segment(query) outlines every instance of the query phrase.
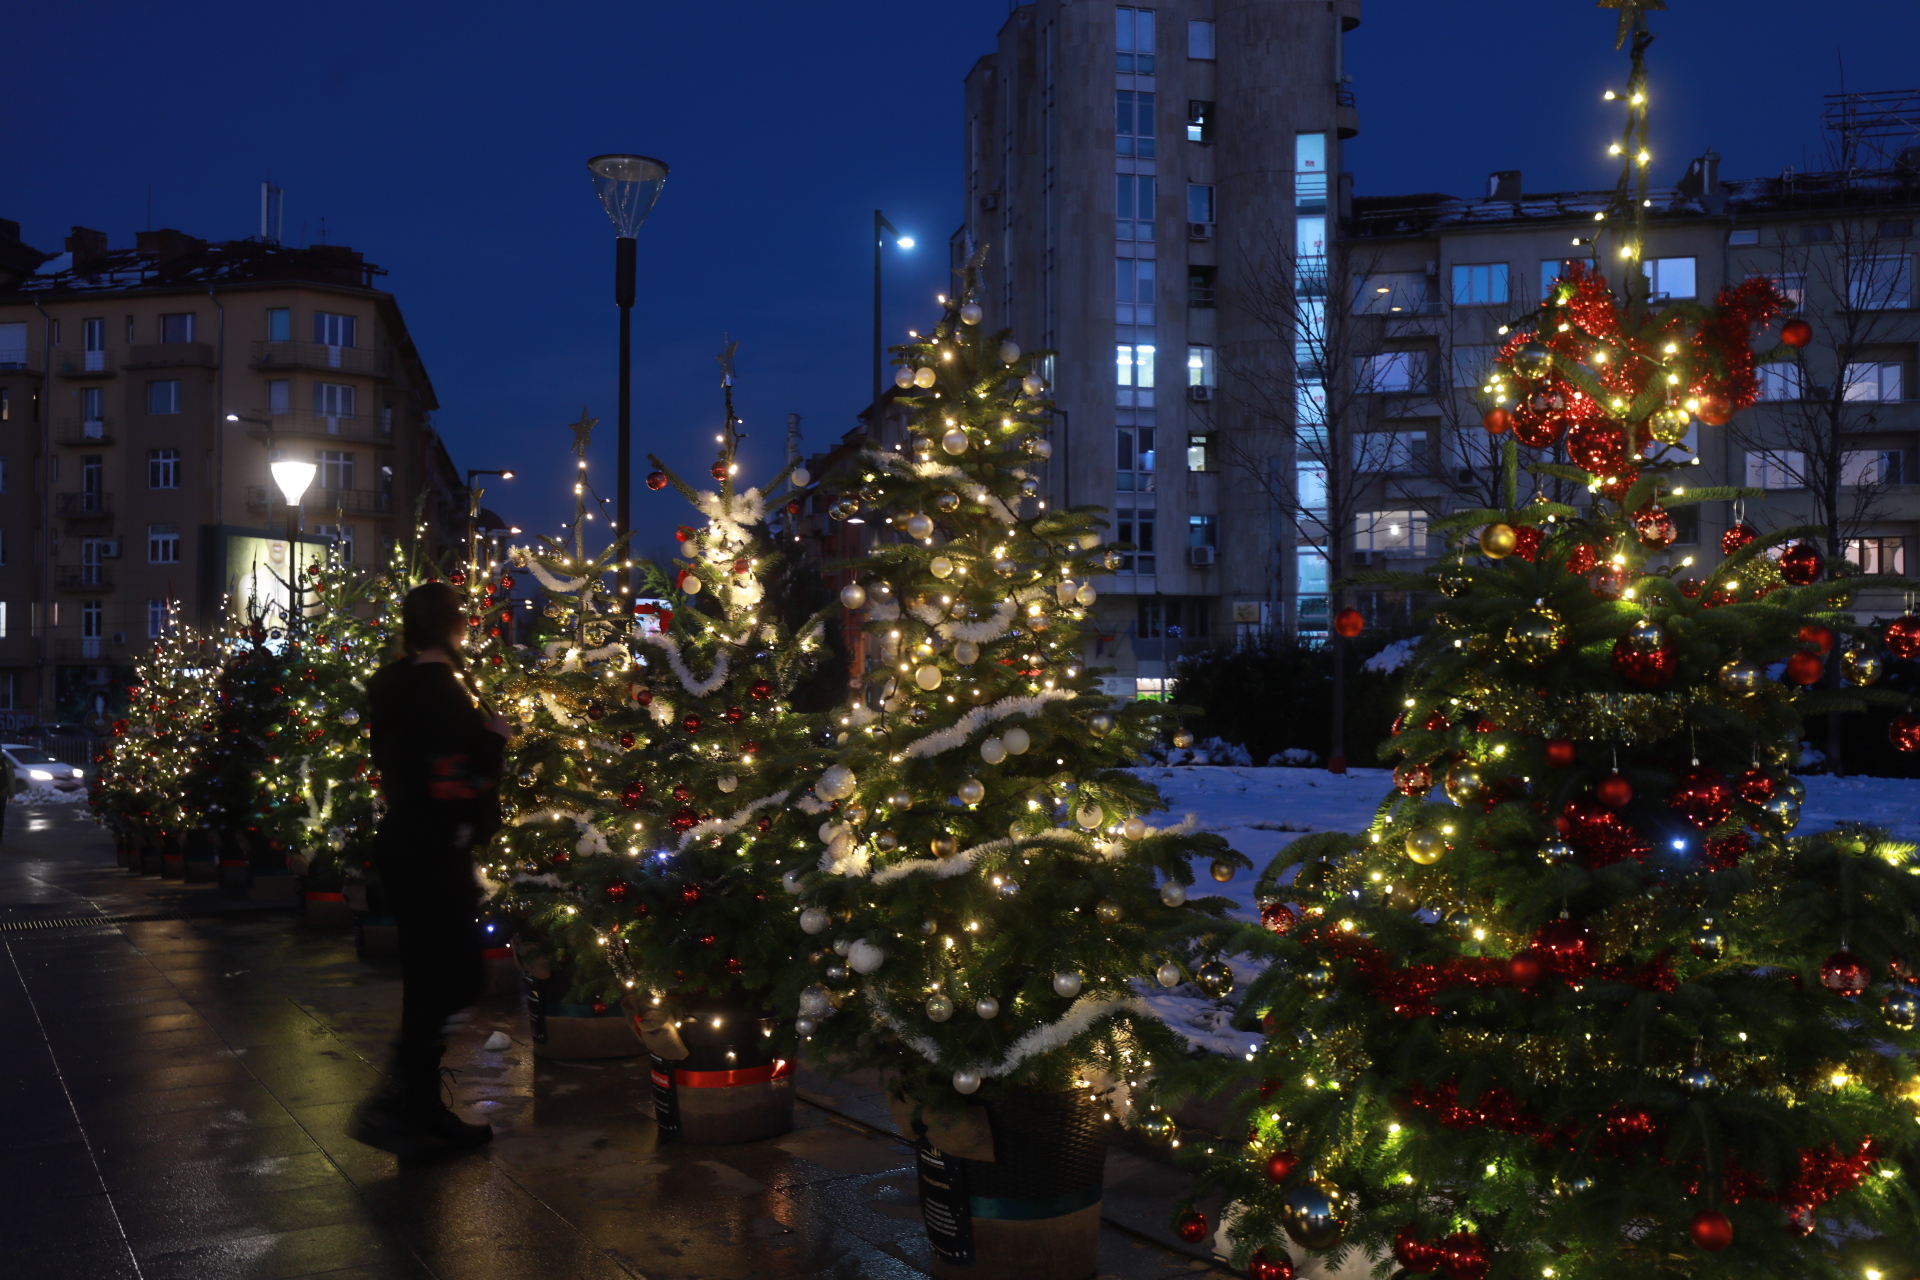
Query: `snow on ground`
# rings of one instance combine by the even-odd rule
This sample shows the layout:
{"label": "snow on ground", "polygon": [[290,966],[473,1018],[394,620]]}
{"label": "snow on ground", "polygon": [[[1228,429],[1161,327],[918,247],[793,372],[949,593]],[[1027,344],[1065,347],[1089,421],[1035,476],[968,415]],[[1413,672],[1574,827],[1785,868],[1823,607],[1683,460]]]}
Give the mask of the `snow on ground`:
{"label": "snow on ground", "polygon": [[20,806],[33,805],[65,805],[86,803],[89,793],[85,788],[64,791],[51,787],[36,785],[16,792],[9,798],[9,803]]}

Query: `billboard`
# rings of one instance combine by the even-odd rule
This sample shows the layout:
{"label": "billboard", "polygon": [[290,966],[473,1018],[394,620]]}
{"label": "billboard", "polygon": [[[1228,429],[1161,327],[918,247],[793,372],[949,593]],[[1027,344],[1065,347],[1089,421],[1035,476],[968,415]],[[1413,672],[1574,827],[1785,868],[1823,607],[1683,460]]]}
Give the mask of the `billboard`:
{"label": "billboard", "polygon": [[[284,537],[229,531],[225,533],[224,590],[231,616],[238,622],[250,622],[257,618],[268,628],[285,628],[294,597],[293,582],[310,583],[307,568],[324,564],[327,542],[303,539],[291,543]],[[319,603],[310,591],[300,591],[300,611],[308,617],[319,613]]]}

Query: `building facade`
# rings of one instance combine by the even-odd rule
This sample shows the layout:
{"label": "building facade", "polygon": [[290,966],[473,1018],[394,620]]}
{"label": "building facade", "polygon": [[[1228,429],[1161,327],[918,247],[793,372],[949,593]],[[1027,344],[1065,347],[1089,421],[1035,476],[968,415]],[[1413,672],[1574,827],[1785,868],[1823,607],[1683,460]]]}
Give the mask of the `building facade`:
{"label": "building facade", "polygon": [[1049,503],[1108,507],[1113,539],[1133,546],[1120,572],[1100,581],[1091,664],[1114,669],[1114,693],[1157,695],[1180,653],[1280,626],[1292,573],[1284,558],[1294,540],[1275,491],[1295,469],[1291,386],[1281,395],[1268,372],[1290,370],[1294,341],[1258,303],[1265,283],[1304,260],[1311,274],[1343,209],[1340,146],[1359,129],[1343,58],[1344,35],[1360,24],[1358,0],[1186,0],[1144,8],[1093,0],[1040,0],[1017,8],[965,82],[964,188],[967,208],[956,251],[983,251],[985,325],[1010,328],[1024,346],[1053,351],[1050,383],[1058,411],[1046,493]]}
{"label": "building facade", "polygon": [[[196,625],[213,624],[225,609],[285,607],[287,577],[331,543],[350,561],[377,567],[394,540],[414,537],[416,504],[436,547],[461,540],[466,513],[459,478],[431,421],[434,391],[393,295],[374,286],[382,271],[345,246],[286,247],[264,240],[213,244],[170,230],[140,233],[133,248],[112,249],[104,233],[76,227],[57,258],[27,250],[11,223],[0,230],[0,512],[0,724],[12,731],[29,724],[97,720],[109,713],[138,655],[164,631],[171,606]],[[281,458],[310,462],[317,470],[299,510],[290,511],[268,468]]]}

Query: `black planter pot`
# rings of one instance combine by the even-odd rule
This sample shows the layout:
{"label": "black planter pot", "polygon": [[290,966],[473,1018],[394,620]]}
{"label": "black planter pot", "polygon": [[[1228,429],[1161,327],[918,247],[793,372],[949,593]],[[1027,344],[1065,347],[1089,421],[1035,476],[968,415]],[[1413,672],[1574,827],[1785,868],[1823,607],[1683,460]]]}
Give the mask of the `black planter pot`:
{"label": "black planter pot", "polygon": [[658,1052],[651,1053],[655,1120],[665,1137],[696,1144],[729,1144],[759,1141],[789,1132],[793,1126],[793,1063],[769,1051],[777,1021],[750,1010],[713,1008],[682,1017],[675,1031],[686,1056],[669,1060]]}

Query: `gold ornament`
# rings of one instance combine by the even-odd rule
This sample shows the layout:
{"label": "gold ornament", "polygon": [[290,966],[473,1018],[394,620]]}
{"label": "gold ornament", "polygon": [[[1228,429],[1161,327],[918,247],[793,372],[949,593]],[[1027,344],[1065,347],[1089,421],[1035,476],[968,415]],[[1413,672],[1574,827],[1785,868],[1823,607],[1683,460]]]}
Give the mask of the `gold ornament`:
{"label": "gold ornament", "polygon": [[958,852],[958,839],[949,833],[943,833],[932,838],[930,842],[930,849],[935,857],[944,859],[952,856]]}
{"label": "gold ornament", "polygon": [[1841,658],[1842,674],[1848,683],[1857,686],[1873,685],[1880,677],[1883,671],[1883,662],[1879,656],[1863,646],[1855,646],[1843,651]]}
{"label": "gold ornament", "polygon": [[1532,664],[1538,664],[1550,658],[1567,643],[1566,629],[1558,613],[1543,607],[1536,607],[1523,613],[1509,629],[1505,638],[1507,644],[1522,661]]}
{"label": "gold ornament", "polygon": [[1110,900],[1103,900],[1095,905],[1094,909],[1097,920],[1104,924],[1111,925],[1116,924],[1121,920],[1123,913],[1121,905],[1117,902]]}
{"label": "gold ornament", "polygon": [[945,556],[935,556],[930,561],[928,565],[929,572],[935,577],[943,580],[951,576],[955,571],[955,566],[952,560]]}
{"label": "gold ornament", "polygon": [[1461,563],[1445,563],[1437,571],[1437,586],[1442,595],[1448,598],[1458,598],[1471,588],[1471,578]]}
{"label": "gold ornament", "polygon": [[1105,737],[1112,731],[1115,725],[1114,717],[1108,712],[1102,710],[1094,713],[1089,717],[1088,726],[1090,732],[1096,737]]}
{"label": "gold ornament", "polygon": [[911,809],[913,805],[913,798],[910,792],[903,788],[897,788],[889,793],[884,799],[889,808],[898,811],[903,811]]}
{"label": "gold ornament", "polygon": [[985,789],[983,784],[980,780],[971,778],[963,781],[958,787],[956,793],[963,804],[975,805],[981,802],[985,795]]}
{"label": "gold ornament", "polygon": [[1176,730],[1172,737],[1172,745],[1178,749],[1188,749],[1193,745],[1194,739],[1190,731],[1183,727]]}
{"label": "gold ornament", "polygon": [[961,499],[957,493],[946,491],[935,496],[935,504],[937,509],[944,513],[952,513],[960,507]]}
{"label": "gold ornament", "polygon": [[1492,559],[1500,559],[1512,554],[1517,544],[1517,535],[1513,527],[1505,523],[1495,523],[1486,527],[1480,534],[1479,545],[1483,554]]}
{"label": "gold ornament", "polygon": [[965,452],[969,444],[968,434],[962,429],[956,428],[948,431],[942,436],[940,443],[942,450],[951,455],[956,456]]}
{"label": "gold ornament", "polygon": [[1439,861],[1446,851],[1446,842],[1440,832],[1430,827],[1421,826],[1411,829],[1405,838],[1405,850],[1410,860],[1420,865],[1431,865]]}
{"label": "gold ornament", "polygon": [[1656,412],[1649,421],[1649,432],[1656,441],[1669,445],[1676,445],[1684,442],[1691,423],[1691,414],[1682,407],[1669,407]]}
{"label": "gold ornament", "polygon": [[943,676],[939,666],[927,664],[917,668],[915,672],[915,682],[923,690],[932,691],[938,688],[942,682]]}
{"label": "gold ornament", "polygon": [[1335,1249],[1343,1239],[1346,1224],[1342,1210],[1343,1197],[1339,1189],[1326,1181],[1317,1179],[1307,1185],[1292,1189],[1287,1193],[1280,1210],[1281,1222],[1289,1237],[1302,1247],[1317,1251]]}
{"label": "gold ornament", "polygon": [[1173,1121],[1165,1112],[1154,1110],[1146,1113],[1140,1123],[1139,1130],[1144,1138],[1157,1144],[1169,1143],[1174,1136],[1175,1128]]}
{"label": "gold ornament", "polygon": [[934,529],[934,524],[931,518],[923,513],[916,513],[909,516],[905,522],[907,531],[911,537],[921,540],[931,537]]}
{"label": "gold ornament", "polygon": [[1485,794],[1487,787],[1485,776],[1476,763],[1470,760],[1463,760],[1453,765],[1446,774],[1444,786],[1447,796],[1457,804],[1463,805],[1478,800]]}
{"label": "gold ornament", "polygon": [[1230,882],[1234,877],[1236,869],[1232,864],[1223,860],[1214,860],[1210,867],[1210,874],[1215,881],[1222,883]]}
{"label": "gold ornament", "polygon": [[1721,690],[1730,694],[1748,694],[1758,690],[1764,677],[1760,668],[1753,663],[1737,660],[1722,665],[1716,672],[1716,682]]}
{"label": "gold ornament", "polygon": [[1757,744],[1756,751],[1762,764],[1777,768],[1785,767],[1791,764],[1796,754],[1797,747],[1792,741],[1775,739],[1762,741]]}

